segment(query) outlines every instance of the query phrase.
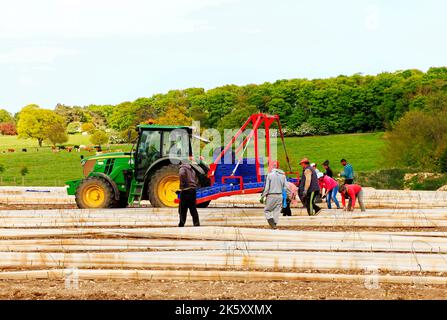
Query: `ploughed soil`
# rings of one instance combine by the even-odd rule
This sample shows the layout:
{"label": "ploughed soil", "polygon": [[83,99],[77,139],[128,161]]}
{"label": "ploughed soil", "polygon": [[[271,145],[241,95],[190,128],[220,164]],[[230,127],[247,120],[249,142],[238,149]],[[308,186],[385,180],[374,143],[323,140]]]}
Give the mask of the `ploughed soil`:
{"label": "ploughed soil", "polygon": [[376,289],[367,289],[363,283],[357,282],[336,283],[326,282],[305,282],[299,281],[281,282],[245,282],[223,281],[151,281],[147,280],[131,281],[112,280],[104,281],[80,281],[78,289],[66,289],[64,281],[50,280],[9,280],[0,282],[0,299],[115,299],[149,300],[154,299],[171,299],[175,300],[202,299],[266,299],[270,300],[287,299],[372,299],[447,299],[447,286],[407,285],[382,284]]}

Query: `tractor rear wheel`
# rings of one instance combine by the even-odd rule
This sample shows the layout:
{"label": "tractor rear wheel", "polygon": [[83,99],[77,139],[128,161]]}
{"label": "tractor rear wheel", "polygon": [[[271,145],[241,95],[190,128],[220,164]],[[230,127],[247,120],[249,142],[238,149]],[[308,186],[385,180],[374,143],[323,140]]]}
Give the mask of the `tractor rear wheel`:
{"label": "tractor rear wheel", "polygon": [[97,177],[88,177],[82,181],[78,188],[77,187],[75,198],[78,208],[84,209],[95,208],[112,208],[114,203],[114,194],[113,190],[111,186],[108,182],[101,178]]}
{"label": "tractor rear wheel", "polygon": [[147,187],[149,200],[154,207],[178,207],[178,204],[174,202],[177,197],[176,191],[179,190],[180,181],[179,176],[179,167],[175,165],[169,165],[161,168],[156,171],[152,176],[149,182]]}

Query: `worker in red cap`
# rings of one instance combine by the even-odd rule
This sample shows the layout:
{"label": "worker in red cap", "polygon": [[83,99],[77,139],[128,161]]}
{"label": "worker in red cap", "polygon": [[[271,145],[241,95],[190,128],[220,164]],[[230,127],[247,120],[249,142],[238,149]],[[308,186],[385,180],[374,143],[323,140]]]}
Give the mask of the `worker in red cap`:
{"label": "worker in red cap", "polygon": [[302,195],[303,203],[307,210],[309,216],[315,215],[319,214],[322,209],[315,204],[316,196],[320,194],[320,188],[319,183],[315,169],[311,166],[309,161],[306,157],[300,161],[300,165],[303,169],[302,175],[300,181],[300,185],[299,190]]}

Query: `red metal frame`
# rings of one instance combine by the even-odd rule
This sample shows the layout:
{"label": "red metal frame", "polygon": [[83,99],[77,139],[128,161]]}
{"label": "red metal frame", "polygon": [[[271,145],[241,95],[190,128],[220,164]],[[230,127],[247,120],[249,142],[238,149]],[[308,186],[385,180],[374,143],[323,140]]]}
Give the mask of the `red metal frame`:
{"label": "red metal frame", "polygon": [[292,172],[289,158],[285,146],[284,136],[278,115],[271,115],[260,113],[251,115],[232,138],[231,140],[216,158],[214,162],[210,165],[210,169],[208,175],[211,181],[212,186],[215,182],[214,175],[218,164],[228,151],[231,151],[232,147],[236,140],[250,124],[252,124],[252,128],[248,136],[244,140],[236,149],[235,154],[237,155],[244,147],[253,136],[254,138],[256,174],[258,183],[262,181],[261,174],[259,156],[259,138],[258,131],[264,123],[266,142],[266,153],[268,161],[268,170],[270,171],[273,166],[273,162],[271,156],[270,133],[270,127],[275,122],[277,123],[281,139],[285,152],[287,164],[289,168]]}
{"label": "red metal frame", "polygon": [[[259,157],[259,136],[258,131],[264,123],[266,143],[266,153],[268,164],[268,170],[271,171],[274,163],[272,160],[270,141],[270,128],[273,123],[277,123],[281,139],[285,152],[286,159],[289,171],[285,174],[292,175],[296,174],[299,179],[299,172],[292,172],[290,162],[285,145],[284,136],[280,120],[278,115],[271,115],[260,113],[251,115],[232,138],[230,142],[225,147],[210,166],[208,176],[211,182],[211,186],[215,184],[215,172],[218,164],[228,151],[232,151],[232,147],[236,140],[247,128],[251,123],[252,127],[250,133],[236,149],[235,154],[238,154],[253,137],[254,139],[255,159],[257,182],[261,182],[262,181]],[[227,179],[239,179],[240,183],[240,189],[238,190],[223,192],[198,199],[196,203],[201,203],[217,199],[223,197],[244,194],[251,194],[263,192],[263,188],[244,189],[243,177],[230,175],[232,176],[224,176],[221,181],[224,185]],[[240,156],[243,157],[243,152]]]}
{"label": "red metal frame", "polygon": [[229,179],[238,179],[239,181],[240,190],[243,190],[244,189],[244,185],[243,178],[242,176],[223,176],[221,180],[222,184],[225,184],[225,181]]}

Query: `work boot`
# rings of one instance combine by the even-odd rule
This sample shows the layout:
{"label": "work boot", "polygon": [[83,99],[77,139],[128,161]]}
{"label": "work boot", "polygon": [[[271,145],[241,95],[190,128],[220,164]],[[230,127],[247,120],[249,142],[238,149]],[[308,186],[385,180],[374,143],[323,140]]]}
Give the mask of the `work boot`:
{"label": "work boot", "polygon": [[273,218],[268,219],[267,221],[272,229],[276,229],[276,225]]}

